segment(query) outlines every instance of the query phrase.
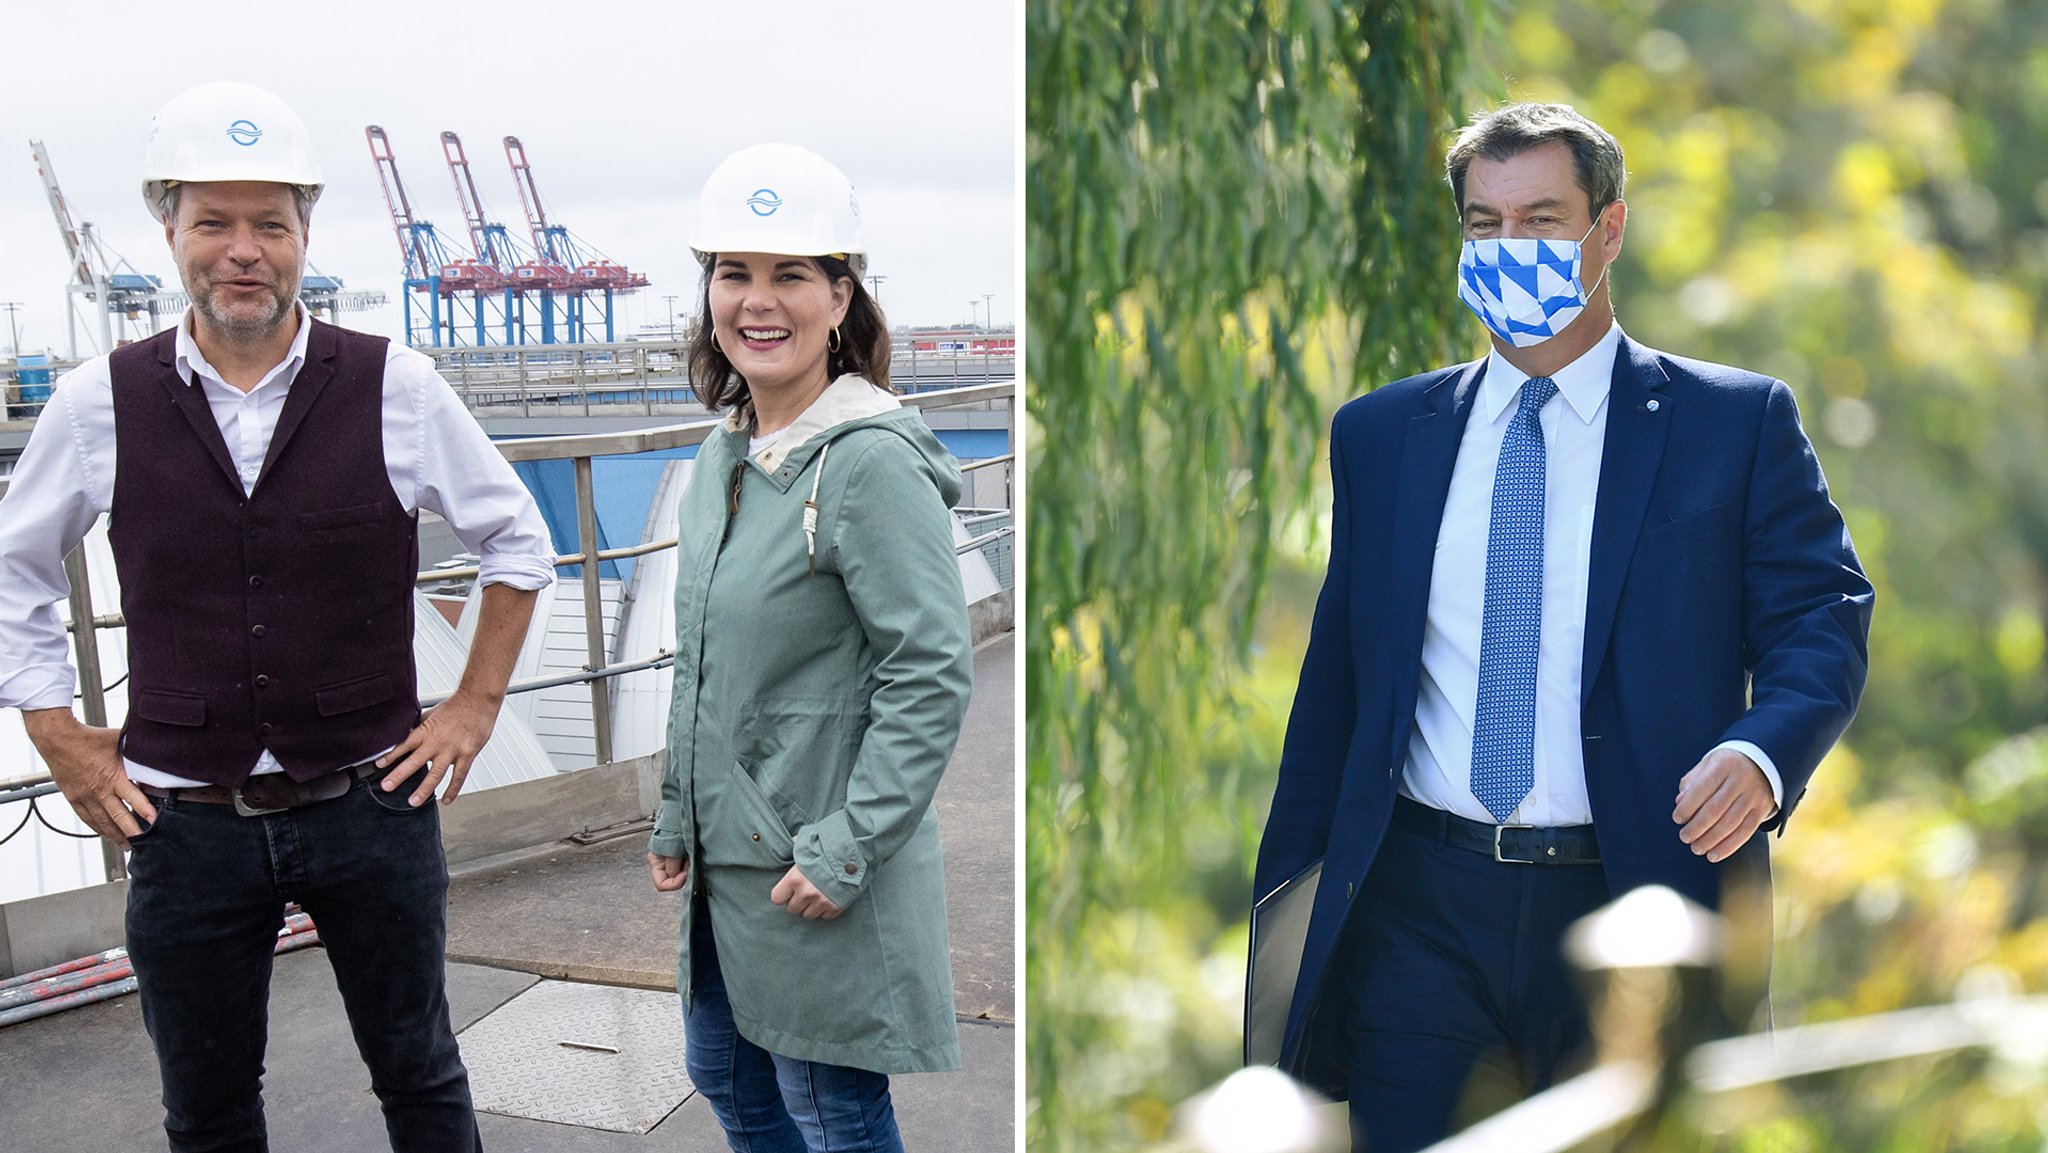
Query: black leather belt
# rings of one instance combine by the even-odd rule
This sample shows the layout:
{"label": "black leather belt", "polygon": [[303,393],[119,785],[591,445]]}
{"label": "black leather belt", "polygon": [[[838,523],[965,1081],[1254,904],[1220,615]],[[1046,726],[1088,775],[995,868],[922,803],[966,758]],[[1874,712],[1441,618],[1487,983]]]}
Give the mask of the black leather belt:
{"label": "black leather belt", "polygon": [[1587,865],[1601,862],[1593,825],[1543,827],[1522,825],[1499,825],[1475,821],[1421,803],[1403,795],[1396,795],[1393,821],[1401,827],[1458,848],[1482,854],[1504,863],[1548,865]]}
{"label": "black leather belt", "polygon": [[243,816],[257,816],[335,799],[348,793],[357,780],[368,778],[383,771],[372,761],[336,770],[301,782],[282,772],[252,775],[239,787],[216,785],[170,788],[147,784],[137,784],[143,793],[151,797],[201,803],[230,804]]}

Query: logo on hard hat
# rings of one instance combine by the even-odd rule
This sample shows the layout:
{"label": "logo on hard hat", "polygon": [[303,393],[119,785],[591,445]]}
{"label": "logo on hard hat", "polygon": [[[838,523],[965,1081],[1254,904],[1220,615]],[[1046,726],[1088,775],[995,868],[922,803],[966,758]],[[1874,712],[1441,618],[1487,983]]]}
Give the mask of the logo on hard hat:
{"label": "logo on hard hat", "polygon": [[246,147],[255,145],[263,134],[261,129],[249,120],[241,119],[230,124],[226,131],[229,138],[239,145]]}
{"label": "logo on hard hat", "polygon": [[772,215],[782,206],[783,201],[770,188],[762,188],[755,191],[746,202],[756,215],[764,217]]}

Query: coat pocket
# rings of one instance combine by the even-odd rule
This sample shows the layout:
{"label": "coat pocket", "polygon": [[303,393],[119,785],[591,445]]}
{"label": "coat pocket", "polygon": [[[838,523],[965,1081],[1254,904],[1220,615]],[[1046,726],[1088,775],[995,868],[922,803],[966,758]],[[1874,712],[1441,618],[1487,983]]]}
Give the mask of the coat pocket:
{"label": "coat pocket", "polygon": [[848,782],[867,723],[866,703],[832,699],[783,698],[751,702],[743,711],[733,739],[735,757],[743,773],[791,833],[845,805]]}
{"label": "coat pocket", "polygon": [[715,783],[700,776],[697,783],[698,827],[696,840],[705,864],[782,871],[794,864],[794,829],[783,822],[774,805],[737,762]]}

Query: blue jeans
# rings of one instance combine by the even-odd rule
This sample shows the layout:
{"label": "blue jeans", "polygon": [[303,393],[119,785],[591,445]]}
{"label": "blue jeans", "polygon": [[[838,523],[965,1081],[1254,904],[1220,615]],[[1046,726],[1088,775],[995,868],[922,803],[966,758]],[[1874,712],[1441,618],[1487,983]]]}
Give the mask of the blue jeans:
{"label": "blue jeans", "polygon": [[268,995],[275,941],[286,902],[295,900],[313,917],[329,958],[356,1042],[382,1106],[392,1150],[423,1153],[482,1149],[466,1075],[453,1034],[445,991],[446,867],[433,803],[411,810],[408,785],[388,795],[361,781],[341,798],[258,817],[243,817],[231,805],[159,799],[156,825],[132,841],[126,927],[144,1022],[159,1059],[169,1144],[174,1153],[267,1150],[262,1094]]}
{"label": "blue jeans", "polygon": [[865,1070],[788,1058],[770,1053],[738,1035],[717,957],[708,906],[700,901],[694,909],[691,939],[692,997],[685,1011],[686,1067],[692,1081],[712,1106],[735,1153],[903,1153],[895,1118],[886,1075]]}

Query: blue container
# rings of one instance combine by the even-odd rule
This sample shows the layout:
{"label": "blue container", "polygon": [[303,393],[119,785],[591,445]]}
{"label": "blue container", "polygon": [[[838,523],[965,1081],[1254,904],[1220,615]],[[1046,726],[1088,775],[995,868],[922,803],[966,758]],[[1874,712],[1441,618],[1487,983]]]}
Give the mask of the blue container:
{"label": "blue container", "polygon": [[48,361],[47,355],[21,355],[17,362],[17,383],[19,387],[19,400],[25,404],[41,404],[47,401],[51,393],[51,370],[47,367]]}

